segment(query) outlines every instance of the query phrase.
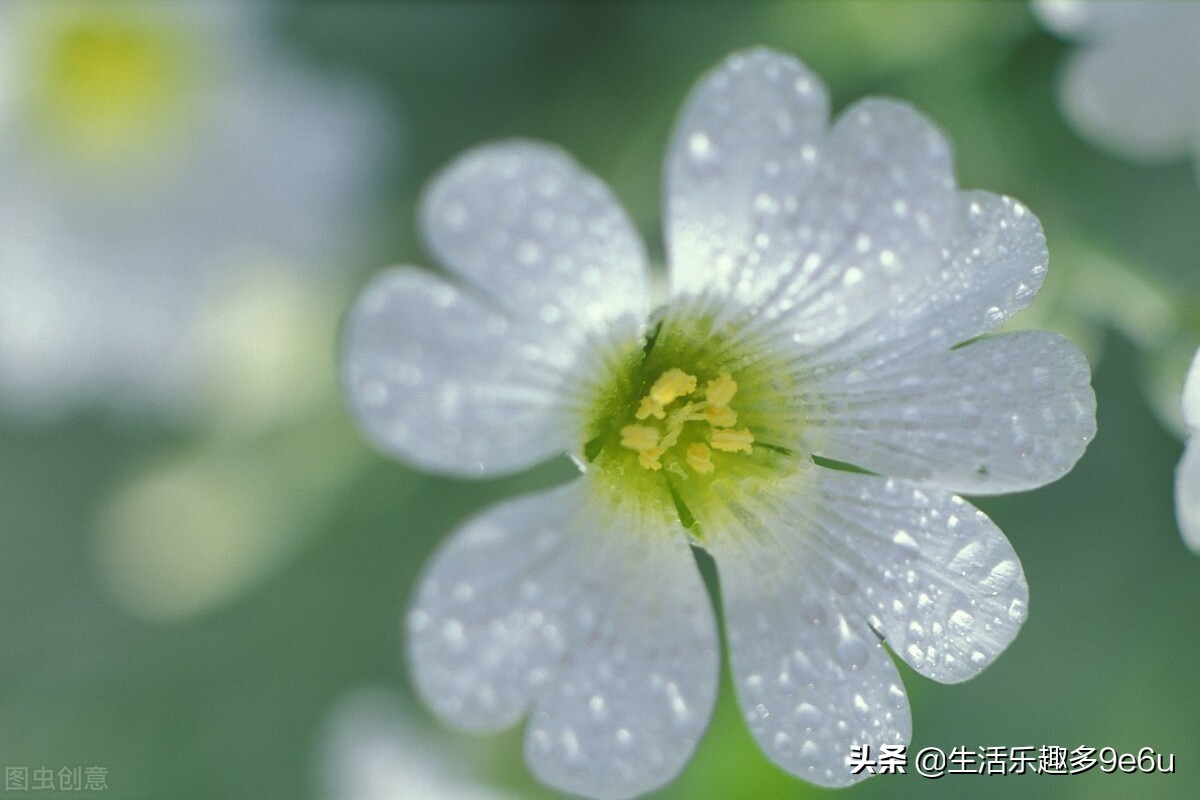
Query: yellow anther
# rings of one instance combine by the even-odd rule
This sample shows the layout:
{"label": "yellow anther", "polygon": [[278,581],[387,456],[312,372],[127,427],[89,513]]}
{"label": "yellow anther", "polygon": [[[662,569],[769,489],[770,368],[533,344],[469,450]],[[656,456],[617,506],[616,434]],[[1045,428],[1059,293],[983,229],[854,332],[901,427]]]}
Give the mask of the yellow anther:
{"label": "yellow anther", "polygon": [[713,448],[725,452],[737,452],[752,453],[753,434],[746,428],[740,429],[722,429],[714,431],[710,440]]}
{"label": "yellow anther", "polygon": [[657,447],[660,441],[658,430],[650,426],[634,425],[629,425],[621,428],[621,446],[640,452],[644,452]]}
{"label": "yellow anther", "polygon": [[621,428],[621,446],[638,451],[640,467],[652,470],[658,470],[662,468],[660,458],[670,445],[660,441],[658,430],[650,426],[634,425],[629,425]]}
{"label": "yellow anther", "polygon": [[662,404],[650,396],[643,397],[635,413],[635,418],[639,420],[644,420],[652,416],[657,419],[663,419],[666,415]]}
{"label": "yellow anther", "polygon": [[672,368],[660,376],[655,382],[651,388],[649,396],[661,406],[665,406],[679,398],[690,394],[696,389],[697,379],[677,368]]}
{"label": "yellow anther", "polygon": [[707,406],[704,410],[704,417],[709,424],[716,428],[730,428],[737,424],[737,413],[727,406]]}
{"label": "yellow anther", "polygon": [[714,407],[726,407],[735,395],[737,391],[737,384],[732,378],[729,373],[723,372],[716,378],[707,382],[705,392],[706,403]]}
{"label": "yellow anther", "polygon": [[715,468],[710,458],[711,452],[708,446],[702,443],[693,443],[688,446],[686,456],[687,464],[699,474],[707,474],[713,472]]}
{"label": "yellow anther", "polygon": [[659,460],[665,451],[661,448],[654,448],[650,450],[640,452],[638,460],[640,467],[654,471],[662,470],[662,462]]}

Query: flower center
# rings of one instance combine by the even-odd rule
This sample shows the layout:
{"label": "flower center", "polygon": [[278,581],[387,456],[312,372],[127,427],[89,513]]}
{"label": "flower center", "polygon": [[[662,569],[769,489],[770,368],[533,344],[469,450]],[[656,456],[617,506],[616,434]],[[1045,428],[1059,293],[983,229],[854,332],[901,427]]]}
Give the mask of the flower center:
{"label": "flower center", "polygon": [[716,470],[711,458],[712,451],[753,454],[753,435],[748,428],[736,428],[737,414],[729,405],[737,391],[737,385],[728,372],[722,372],[715,378],[707,382],[702,392],[697,392],[698,379],[678,368],[672,368],[661,375],[642,398],[634,415],[637,420],[659,419],[663,424],[631,424],[621,428],[621,446],[637,452],[639,466],[651,470],[662,470],[664,457],[671,456],[672,467],[681,462],[697,474],[708,474]]}
{"label": "flower center", "polygon": [[611,361],[609,374],[597,382],[585,433],[582,462],[599,473],[600,485],[611,489],[614,502],[635,502],[651,513],[660,510],[676,518],[698,539],[709,528],[720,527],[719,517],[730,509],[730,501],[795,470],[806,460],[798,450],[799,414],[788,398],[796,396],[789,371],[768,352],[740,340],[735,331],[716,329],[711,317],[686,308],[666,315],[643,342],[631,342]]}

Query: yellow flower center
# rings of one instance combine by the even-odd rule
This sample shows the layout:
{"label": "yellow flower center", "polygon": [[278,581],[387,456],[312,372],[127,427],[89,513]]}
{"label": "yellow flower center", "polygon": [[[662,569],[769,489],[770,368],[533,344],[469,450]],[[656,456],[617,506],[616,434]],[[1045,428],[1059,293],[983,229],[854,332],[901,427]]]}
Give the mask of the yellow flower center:
{"label": "yellow flower center", "polygon": [[698,423],[705,441],[692,441],[683,446],[681,461],[698,474],[707,474],[714,471],[711,450],[752,454],[753,435],[747,428],[733,429],[738,415],[729,405],[737,390],[737,385],[728,372],[723,372],[706,384],[701,397],[671,408],[677,401],[693,397],[697,392],[698,379],[678,368],[672,368],[661,375],[640,402],[634,417],[639,420],[655,419],[663,421],[664,425],[632,424],[621,428],[621,445],[638,453],[638,463],[643,468],[656,471],[663,468],[662,458],[678,447],[689,423]]}
{"label": "yellow flower center", "polygon": [[743,341],[736,330],[718,328],[704,310],[686,307],[667,313],[641,342],[627,342],[608,359],[608,370],[589,387],[580,460],[586,469],[598,472],[596,484],[613,504],[637,504],[640,513],[665,515],[678,521],[697,539],[724,526],[739,499],[812,462],[799,449],[802,410],[797,408],[791,370],[765,350]]}

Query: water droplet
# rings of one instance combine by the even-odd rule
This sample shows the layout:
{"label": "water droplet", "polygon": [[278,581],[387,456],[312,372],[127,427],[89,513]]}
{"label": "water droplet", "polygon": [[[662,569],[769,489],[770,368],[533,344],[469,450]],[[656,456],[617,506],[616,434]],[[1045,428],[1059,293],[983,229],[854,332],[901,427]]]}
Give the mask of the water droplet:
{"label": "water droplet", "polygon": [[451,648],[456,650],[461,649],[466,645],[465,629],[460,621],[456,619],[449,619],[442,625],[442,635],[444,640]]}
{"label": "water droplet", "polygon": [[688,138],[688,152],[695,161],[700,162],[707,162],[715,158],[715,148],[709,136],[703,131],[697,131],[693,132]]}
{"label": "water droplet", "polygon": [[572,729],[565,729],[561,735],[561,740],[565,757],[571,761],[577,759],[580,754],[580,748],[577,736]]}
{"label": "water droplet", "polygon": [[1012,621],[1020,621],[1024,619],[1026,615],[1026,603],[1019,599],[1013,599],[1008,608],[1008,615]]}
{"label": "water droplet", "polygon": [[974,616],[970,613],[962,609],[958,609],[951,614],[947,622],[948,626],[954,631],[961,633],[966,631],[973,627],[975,620]]}
{"label": "water droplet", "polygon": [[810,731],[818,727],[821,721],[821,713],[818,708],[810,703],[804,702],[798,705],[794,712],[794,717],[797,724]]}
{"label": "water droplet", "polygon": [[866,665],[870,657],[870,646],[862,638],[851,632],[845,631],[835,648],[835,655],[839,664],[846,669],[855,670],[859,669]]}

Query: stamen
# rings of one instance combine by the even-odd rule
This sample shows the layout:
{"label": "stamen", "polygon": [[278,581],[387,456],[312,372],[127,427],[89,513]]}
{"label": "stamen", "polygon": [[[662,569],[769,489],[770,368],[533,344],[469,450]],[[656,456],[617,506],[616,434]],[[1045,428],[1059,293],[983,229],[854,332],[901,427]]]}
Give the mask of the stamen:
{"label": "stamen", "polygon": [[649,395],[660,407],[664,407],[678,398],[691,394],[697,387],[697,378],[677,368],[672,368],[660,376],[653,385]]}
{"label": "stamen", "polygon": [[637,425],[628,425],[621,429],[621,445],[639,452],[643,452],[656,447],[659,443],[658,431],[653,427]]}
{"label": "stamen", "polygon": [[712,448],[726,452],[735,452],[752,453],[753,434],[746,428],[740,429],[723,429],[714,431],[710,440]]}
{"label": "stamen", "polygon": [[726,407],[735,395],[737,391],[737,385],[729,373],[723,372],[716,378],[707,382],[705,390],[705,397],[708,404],[715,407]]}
{"label": "stamen", "polygon": [[686,457],[688,465],[699,474],[708,474],[713,472],[715,468],[710,458],[711,452],[708,446],[702,443],[693,443],[688,446]]}
{"label": "stamen", "polygon": [[730,428],[737,424],[737,413],[727,406],[707,406],[704,410],[704,417],[709,424],[716,428]]}
{"label": "stamen", "polygon": [[665,416],[665,411],[663,405],[651,396],[647,395],[641,400],[638,408],[635,413],[635,418],[639,420],[644,420],[652,416],[657,419],[663,419]]}
{"label": "stamen", "polygon": [[[698,383],[697,378],[678,368],[673,368],[661,374],[638,404],[634,417],[640,421],[652,418],[663,421],[662,426],[632,424],[621,429],[621,446],[637,451],[639,466],[656,471],[663,469],[662,457],[678,445],[688,422],[705,422],[712,428],[709,439],[712,448],[726,452],[752,453],[753,436],[748,428],[734,429],[739,415],[728,404],[736,395],[738,386],[729,373],[723,372],[705,384],[703,400],[693,399],[668,412],[667,406],[694,393]],[[693,441],[683,448],[683,461],[697,474],[709,474],[715,470],[709,444]],[[685,474],[677,456],[669,463],[669,468],[685,478]]]}

